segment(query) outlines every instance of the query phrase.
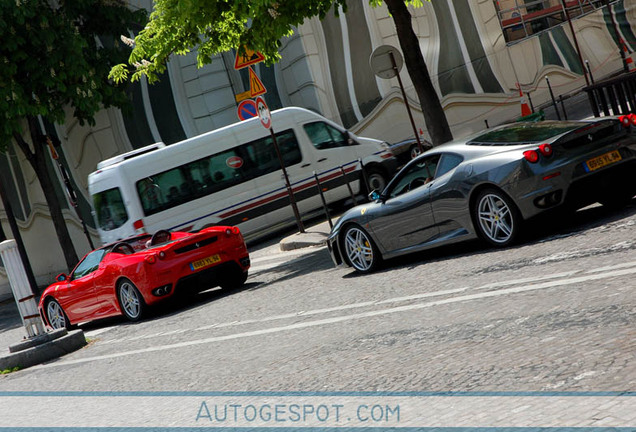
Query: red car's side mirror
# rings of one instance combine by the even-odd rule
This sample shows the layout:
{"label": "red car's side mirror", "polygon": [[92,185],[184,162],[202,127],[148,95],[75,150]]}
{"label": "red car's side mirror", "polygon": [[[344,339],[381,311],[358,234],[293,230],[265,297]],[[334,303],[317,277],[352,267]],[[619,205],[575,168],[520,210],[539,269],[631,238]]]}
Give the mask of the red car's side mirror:
{"label": "red car's side mirror", "polygon": [[56,281],[61,282],[67,280],[68,276],[66,274],[62,273],[56,276]]}

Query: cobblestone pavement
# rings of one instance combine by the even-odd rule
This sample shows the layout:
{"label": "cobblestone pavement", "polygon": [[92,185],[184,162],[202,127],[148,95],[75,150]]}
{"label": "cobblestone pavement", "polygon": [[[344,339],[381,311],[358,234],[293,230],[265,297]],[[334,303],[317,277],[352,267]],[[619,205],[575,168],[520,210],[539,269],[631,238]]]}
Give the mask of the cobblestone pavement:
{"label": "cobblestone pavement", "polygon": [[612,212],[596,205],[567,217],[555,217],[534,222],[522,244],[503,250],[488,249],[478,242],[442,248],[390,261],[377,273],[359,277],[348,268],[334,268],[325,248],[311,248],[284,255],[270,247],[254,248],[255,269],[244,288],[236,292],[209,291],[191,300],[155,310],[151,317],[133,325],[117,319],[82,326],[91,340],[90,346],[54,362],[0,377],[0,390],[171,391],[450,392],[466,391],[491,392],[619,392],[636,390],[636,199],[627,208]]}

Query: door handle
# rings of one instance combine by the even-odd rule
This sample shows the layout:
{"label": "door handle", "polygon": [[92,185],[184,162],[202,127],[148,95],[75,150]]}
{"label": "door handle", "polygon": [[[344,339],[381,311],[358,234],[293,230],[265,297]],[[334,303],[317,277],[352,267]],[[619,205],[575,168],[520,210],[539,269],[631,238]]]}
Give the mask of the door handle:
{"label": "door handle", "polygon": [[328,159],[325,157],[323,158],[322,158],[316,161],[318,162],[322,162]]}
{"label": "door handle", "polygon": [[311,163],[307,163],[302,165],[301,164],[301,168],[303,168],[307,167],[311,165]]}

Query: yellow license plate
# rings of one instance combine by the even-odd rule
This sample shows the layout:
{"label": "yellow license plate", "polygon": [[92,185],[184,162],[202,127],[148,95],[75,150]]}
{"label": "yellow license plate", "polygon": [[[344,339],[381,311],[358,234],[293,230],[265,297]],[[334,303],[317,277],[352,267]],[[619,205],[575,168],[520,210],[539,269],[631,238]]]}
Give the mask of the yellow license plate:
{"label": "yellow license plate", "polygon": [[194,271],[198,270],[205,267],[212,265],[221,261],[220,255],[219,254],[215,254],[215,255],[201,259],[191,263],[190,266],[191,270]]}
{"label": "yellow license plate", "polygon": [[590,172],[619,161],[623,159],[622,158],[618,150],[616,150],[604,154],[595,158],[589,160],[585,163],[586,171]]}

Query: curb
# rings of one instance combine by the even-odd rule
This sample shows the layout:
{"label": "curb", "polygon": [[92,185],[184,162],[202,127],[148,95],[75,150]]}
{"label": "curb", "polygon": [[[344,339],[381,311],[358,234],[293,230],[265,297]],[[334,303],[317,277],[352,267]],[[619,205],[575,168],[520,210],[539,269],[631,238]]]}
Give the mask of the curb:
{"label": "curb", "polygon": [[[83,330],[74,330],[65,335],[34,346],[26,347],[25,349],[2,356],[0,356],[0,371],[17,367],[22,369],[55,359],[79,349],[87,344]],[[20,347],[21,344],[11,345],[14,350]],[[28,340],[24,345],[33,345]],[[52,338],[59,335],[48,336]]]}

